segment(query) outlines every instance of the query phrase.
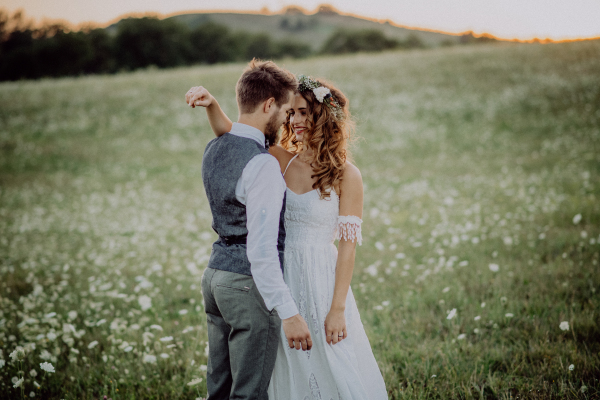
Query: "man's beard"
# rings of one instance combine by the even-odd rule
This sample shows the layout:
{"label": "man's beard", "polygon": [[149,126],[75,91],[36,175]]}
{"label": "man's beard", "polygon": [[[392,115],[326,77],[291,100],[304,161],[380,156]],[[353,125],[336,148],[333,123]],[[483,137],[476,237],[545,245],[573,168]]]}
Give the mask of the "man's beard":
{"label": "man's beard", "polygon": [[279,129],[281,125],[282,124],[278,124],[277,115],[273,115],[268,122],[265,128],[265,133],[264,131],[265,139],[269,141],[269,145],[274,145],[277,141],[279,134]]}

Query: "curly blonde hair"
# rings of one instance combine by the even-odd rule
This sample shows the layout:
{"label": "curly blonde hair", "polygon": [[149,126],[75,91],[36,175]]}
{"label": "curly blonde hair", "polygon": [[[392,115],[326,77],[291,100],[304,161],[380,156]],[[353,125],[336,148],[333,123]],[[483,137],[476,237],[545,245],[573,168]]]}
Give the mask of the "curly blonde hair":
{"label": "curly blonde hair", "polygon": [[332,188],[341,182],[346,162],[352,160],[348,147],[351,140],[355,125],[351,118],[349,107],[349,101],[341,91],[322,79],[317,79],[318,84],[329,89],[341,108],[342,115],[336,116],[332,109],[325,104],[318,101],[312,90],[304,90],[297,92],[306,100],[308,107],[307,126],[302,143],[298,142],[291,126],[289,113],[283,126],[280,145],[287,150],[297,154],[309,149],[313,150],[313,156],[308,161],[313,171],[311,178],[318,178],[313,185],[313,189],[318,189],[321,199],[328,199]]}

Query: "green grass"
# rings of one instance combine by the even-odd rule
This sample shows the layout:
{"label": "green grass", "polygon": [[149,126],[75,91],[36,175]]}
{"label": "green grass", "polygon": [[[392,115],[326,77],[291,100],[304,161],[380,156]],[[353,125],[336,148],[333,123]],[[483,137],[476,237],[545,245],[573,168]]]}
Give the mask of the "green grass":
{"label": "green grass", "polygon": [[[498,45],[361,55],[284,62],[292,72],[328,77],[348,95],[358,126],[353,155],[365,181],[364,244],[359,250],[352,287],[391,399],[439,399],[600,398],[599,253],[600,243],[600,41],[546,45]],[[203,110],[192,110],[184,104],[184,93],[194,84],[209,87],[231,118],[236,116],[234,85],[244,65],[220,65],[164,71],[150,70],[130,74],[0,84],[0,353],[6,364],[0,370],[0,398],[20,398],[21,388],[14,389],[11,379],[25,372],[24,395],[52,399],[196,398],[206,396],[205,381],[194,387],[186,385],[195,378],[205,378],[206,328],[199,283],[215,236],[210,227],[211,216],[199,176],[203,146],[212,138]],[[19,345],[27,348],[23,364],[12,362],[8,355]],[[57,372],[45,374],[39,367],[44,354]],[[141,296],[151,298],[151,308],[141,309]],[[144,356],[157,356],[156,363],[144,362]],[[558,327],[567,320],[569,330]]]}

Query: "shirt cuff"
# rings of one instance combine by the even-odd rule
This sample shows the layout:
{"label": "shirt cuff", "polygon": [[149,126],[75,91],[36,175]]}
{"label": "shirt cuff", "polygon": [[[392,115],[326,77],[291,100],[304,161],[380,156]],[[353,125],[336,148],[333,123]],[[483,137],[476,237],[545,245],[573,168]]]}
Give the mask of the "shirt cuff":
{"label": "shirt cuff", "polygon": [[281,304],[274,307],[278,314],[281,320],[283,320],[294,316],[299,313],[296,305],[294,301],[290,296],[289,300]]}

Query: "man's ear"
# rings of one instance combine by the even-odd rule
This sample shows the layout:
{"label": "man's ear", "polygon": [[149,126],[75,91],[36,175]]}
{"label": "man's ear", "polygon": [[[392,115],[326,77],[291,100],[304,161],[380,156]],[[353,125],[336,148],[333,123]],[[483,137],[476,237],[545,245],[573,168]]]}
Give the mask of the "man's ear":
{"label": "man's ear", "polygon": [[263,103],[263,111],[268,114],[273,106],[275,105],[275,99],[276,98],[272,97],[268,99]]}

